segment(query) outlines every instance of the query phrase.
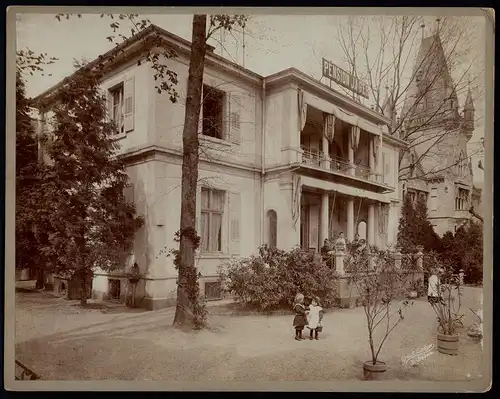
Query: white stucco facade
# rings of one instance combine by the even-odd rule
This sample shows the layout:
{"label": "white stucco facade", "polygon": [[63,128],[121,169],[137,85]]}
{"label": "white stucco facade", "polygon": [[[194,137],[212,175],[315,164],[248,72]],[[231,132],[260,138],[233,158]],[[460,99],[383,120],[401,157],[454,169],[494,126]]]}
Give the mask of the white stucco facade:
{"label": "white stucco facade", "polygon": [[[294,69],[289,69],[264,78],[208,51],[203,83],[220,97],[221,122],[215,137],[206,135],[205,115],[200,115],[200,156],[197,204],[197,229],[204,242],[195,261],[201,274],[201,291],[217,280],[217,267],[232,257],[248,256],[255,253],[261,244],[274,244],[283,249],[290,249],[298,245],[319,250],[325,237],[335,237],[341,230],[351,241],[361,224],[369,244],[384,247],[396,241],[400,202],[397,180],[397,153],[405,143],[389,134],[387,128],[390,121],[382,115],[361,105]],[[170,257],[163,254],[166,249],[175,248],[174,235],[179,228],[181,203],[182,135],[189,60],[188,43],[167,33],[166,40],[174,42],[181,50],[175,60],[168,60],[169,67],[177,73],[180,101],[173,104],[167,94],[157,94],[151,65],[133,59],[110,72],[102,87],[111,98],[113,89],[123,83],[125,104],[124,129],[116,138],[128,160],[127,170],[130,180],[128,195],[145,221],[135,240],[134,253],[141,275],[135,295],[138,306],[154,309],[175,303],[177,273]],[[111,276],[97,271],[93,286],[94,296],[109,297],[109,278],[120,280],[120,297],[123,301],[129,290],[125,269]],[[326,127],[333,120],[333,129]]]}

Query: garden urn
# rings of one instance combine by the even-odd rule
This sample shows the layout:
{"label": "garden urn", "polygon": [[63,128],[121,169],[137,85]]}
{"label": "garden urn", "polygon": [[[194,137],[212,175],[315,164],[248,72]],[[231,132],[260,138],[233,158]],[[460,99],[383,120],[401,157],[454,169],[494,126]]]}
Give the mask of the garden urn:
{"label": "garden urn", "polygon": [[363,379],[368,381],[372,380],[373,381],[381,380],[384,378],[387,367],[386,363],[381,361],[377,360],[375,364],[374,364],[372,360],[363,363]]}
{"label": "garden urn", "polygon": [[437,333],[437,346],[438,352],[445,354],[452,355],[458,355],[459,339],[459,335],[457,334],[448,335]]}

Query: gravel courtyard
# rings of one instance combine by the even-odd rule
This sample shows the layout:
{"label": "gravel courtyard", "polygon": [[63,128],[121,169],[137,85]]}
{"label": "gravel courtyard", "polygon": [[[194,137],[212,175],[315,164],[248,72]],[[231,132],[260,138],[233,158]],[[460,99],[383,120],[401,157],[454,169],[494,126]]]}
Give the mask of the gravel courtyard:
{"label": "gravel courtyard", "polygon": [[[186,334],[172,328],[173,308],[151,312],[114,305],[97,304],[91,309],[80,309],[77,301],[68,301],[40,292],[21,290],[16,293],[16,357],[38,373],[46,380],[213,380],[290,380],[301,381],[362,379],[362,362],[370,359],[363,309],[335,309],[325,314],[324,331],[318,340],[298,342],[293,339],[292,316],[232,315],[232,305],[210,304],[210,329]],[[404,380],[464,381],[481,377],[482,352],[480,343],[472,342],[462,330],[459,356],[441,355],[435,350],[427,357],[414,366],[404,366],[401,357],[435,343],[436,320],[432,310],[424,299],[418,299],[403,321],[389,338],[381,351],[380,359],[389,363],[386,378]],[[482,289],[466,287],[462,301],[466,327],[474,321],[470,308],[479,309]]]}

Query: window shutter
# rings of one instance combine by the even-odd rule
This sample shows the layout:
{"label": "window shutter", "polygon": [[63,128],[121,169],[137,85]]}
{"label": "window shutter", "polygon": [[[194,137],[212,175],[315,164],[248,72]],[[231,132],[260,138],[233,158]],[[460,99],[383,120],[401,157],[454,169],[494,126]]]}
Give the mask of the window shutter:
{"label": "window shutter", "polygon": [[134,130],[134,105],[135,107],[134,100],[135,96],[134,91],[135,91],[134,82],[134,76],[124,81],[124,124],[125,132],[128,132]]}
{"label": "window shutter", "polygon": [[240,193],[230,193],[229,204],[229,218],[230,222],[229,241],[229,248],[230,254],[235,255],[240,255],[240,229],[241,201],[241,197]]}
{"label": "window shutter", "polygon": [[201,227],[200,223],[201,217],[201,186],[198,186],[196,192],[196,217],[195,226],[198,236],[201,236],[201,231],[200,233]]}
{"label": "window shutter", "polygon": [[228,140],[236,144],[240,144],[241,140],[241,123],[240,119],[241,115],[241,98],[239,95],[228,93],[227,95],[228,99],[227,114],[226,120],[229,122],[227,124]]}
{"label": "window shutter", "polygon": [[106,93],[107,105],[107,119],[108,121],[112,121],[113,111],[113,100],[111,92],[108,89]]}

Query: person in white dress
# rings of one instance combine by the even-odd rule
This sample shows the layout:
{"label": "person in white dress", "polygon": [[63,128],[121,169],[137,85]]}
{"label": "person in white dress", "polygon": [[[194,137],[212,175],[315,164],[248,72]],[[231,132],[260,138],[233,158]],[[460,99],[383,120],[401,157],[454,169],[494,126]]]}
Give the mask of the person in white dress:
{"label": "person in white dress", "polygon": [[429,276],[428,283],[428,300],[431,305],[437,303],[439,300],[440,296],[441,296],[439,292],[440,288],[440,282],[437,271],[433,269],[431,276]]}
{"label": "person in white dress", "polygon": [[308,325],[307,326],[310,330],[310,340],[314,339],[313,338],[313,332],[314,334],[314,338],[318,341],[318,334],[322,329],[323,310],[321,306],[320,307],[320,302],[318,297],[314,297],[311,302],[307,316]]}

